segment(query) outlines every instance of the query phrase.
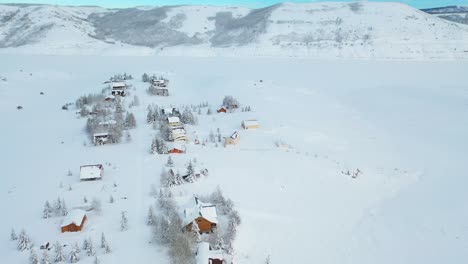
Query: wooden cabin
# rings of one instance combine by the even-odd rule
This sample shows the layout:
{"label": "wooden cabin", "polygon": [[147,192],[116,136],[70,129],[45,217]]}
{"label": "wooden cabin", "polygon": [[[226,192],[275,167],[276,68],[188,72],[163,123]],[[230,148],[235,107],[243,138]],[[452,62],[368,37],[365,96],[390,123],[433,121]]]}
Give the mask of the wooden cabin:
{"label": "wooden cabin", "polygon": [[237,131],[233,133],[230,137],[226,137],[225,140],[225,146],[230,145],[237,145],[240,141],[240,136],[238,132]]}
{"label": "wooden cabin", "polygon": [[184,145],[176,143],[172,143],[174,144],[170,144],[170,146],[168,148],[168,153],[171,154],[182,154],[186,152],[186,149]]}
{"label": "wooden cabin", "polygon": [[258,121],[256,120],[243,120],[241,126],[242,124],[242,126],[245,130],[252,129],[258,129],[260,126]]}
{"label": "wooden cabin", "polygon": [[218,113],[227,113],[227,108],[226,107],[222,107],[218,109],[217,112]]}
{"label": "wooden cabin", "polygon": [[211,233],[217,227],[218,221],[217,216],[216,205],[201,202],[196,196],[194,199],[194,204],[192,208],[188,208],[184,210],[185,222],[185,229],[191,232],[193,223],[196,222],[199,228],[201,234],[206,233]]}
{"label": "wooden cabin", "polygon": [[80,180],[83,181],[99,180],[102,179],[104,171],[104,168],[102,164],[99,164],[95,165],[85,165],[80,167]]}
{"label": "wooden cabin", "polygon": [[67,232],[78,232],[82,230],[87,219],[87,217],[85,211],[80,209],[75,209],[67,213],[64,219],[61,226],[61,231],[62,233]]}

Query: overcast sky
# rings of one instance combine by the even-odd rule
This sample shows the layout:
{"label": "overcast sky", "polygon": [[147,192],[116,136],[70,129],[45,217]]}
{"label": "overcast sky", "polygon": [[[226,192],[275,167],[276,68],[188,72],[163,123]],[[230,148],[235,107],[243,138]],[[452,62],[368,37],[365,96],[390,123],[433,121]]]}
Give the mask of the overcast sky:
{"label": "overcast sky", "polygon": [[[107,7],[128,7],[146,5],[168,5],[191,4],[228,5],[238,5],[252,7],[262,7],[285,1],[269,0],[193,0],[21,0],[17,1],[13,0],[0,0],[0,3],[38,3],[64,5],[97,5]],[[468,0],[370,0],[368,1],[381,2],[386,2],[390,1],[395,2],[400,2],[408,4],[416,8],[423,8],[444,6],[451,5],[463,5],[468,6]],[[327,0],[289,0],[286,2],[322,2]],[[345,0],[340,0],[340,2],[352,2]]]}

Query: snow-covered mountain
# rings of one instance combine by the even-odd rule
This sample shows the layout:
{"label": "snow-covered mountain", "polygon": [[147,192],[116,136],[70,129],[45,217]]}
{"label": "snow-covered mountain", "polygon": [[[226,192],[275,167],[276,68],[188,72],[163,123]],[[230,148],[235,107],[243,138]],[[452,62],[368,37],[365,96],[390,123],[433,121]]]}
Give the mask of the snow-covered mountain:
{"label": "snow-covered mountain", "polygon": [[432,14],[440,18],[448,20],[453,22],[465,24],[468,24],[468,7],[460,6],[447,6],[449,7],[445,7],[426,9],[421,10],[423,11]]}
{"label": "snow-covered mountain", "polygon": [[199,55],[268,56],[370,58],[468,58],[468,26],[450,22],[402,4],[392,3],[322,3],[296,4],[284,3],[260,9],[250,9],[238,7],[189,6],[144,7],[123,9],[106,9],[98,7],[71,7],[40,5],[0,5],[0,46],[4,52],[49,53],[74,53],[113,54],[127,52],[134,54]]}

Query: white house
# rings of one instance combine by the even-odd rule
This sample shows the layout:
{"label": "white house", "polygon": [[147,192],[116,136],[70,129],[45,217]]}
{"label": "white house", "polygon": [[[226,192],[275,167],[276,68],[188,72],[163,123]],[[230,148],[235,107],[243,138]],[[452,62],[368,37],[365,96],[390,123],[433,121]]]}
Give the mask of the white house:
{"label": "white house", "polygon": [[188,141],[188,136],[187,138],[185,129],[181,128],[175,128],[171,130],[171,134],[170,139],[176,142],[177,141]]}
{"label": "white house", "polygon": [[223,264],[224,262],[224,258],[223,251],[221,250],[212,250],[210,247],[209,243],[205,242],[200,242],[197,247],[196,260],[196,264]]}
{"label": "white house", "polygon": [[85,165],[80,167],[80,181],[97,180],[102,179],[104,171],[104,169],[103,165],[99,164],[95,165]]}
{"label": "white house", "polygon": [[180,121],[179,117],[175,116],[171,116],[167,118],[168,125],[172,128],[179,128],[183,127],[183,123]]}
{"label": "white house", "polygon": [[126,83],[122,82],[113,82],[111,85],[111,92],[113,96],[125,96],[126,94],[126,90],[127,86]]}
{"label": "white house", "polygon": [[256,129],[260,127],[259,122],[256,120],[244,120],[242,123],[242,127],[247,130],[250,129]]}

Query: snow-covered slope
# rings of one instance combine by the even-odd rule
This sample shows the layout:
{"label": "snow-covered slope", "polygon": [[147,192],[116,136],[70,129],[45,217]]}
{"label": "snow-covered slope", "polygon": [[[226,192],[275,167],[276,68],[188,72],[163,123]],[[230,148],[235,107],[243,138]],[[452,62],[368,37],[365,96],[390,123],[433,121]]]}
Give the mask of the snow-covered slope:
{"label": "snow-covered slope", "polygon": [[214,55],[233,56],[285,56],[308,57],[373,58],[415,58],[419,59],[432,58],[468,58],[468,26],[450,22],[402,4],[392,3],[324,3],[294,4],[287,3],[254,10],[238,7],[186,6],[149,7],[121,9],[107,9],[96,7],[69,7],[26,5],[0,5],[0,42],[1,52],[122,54],[120,53],[208,56]]}
{"label": "snow-covered slope", "polygon": [[[251,58],[208,58],[96,56],[26,56],[16,55],[0,55],[0,73],[7,81],[0,81],[0,111],[2,115],[0,145],[0,207],[3,211],[0,232],[0,253],[3,263],[28,264],[28,252],[18,252],[15,242],[8,241],[10,229],[20,230],[25,227],[39,254],[39,245],[60,240],[68,257],[72,244],[91,238],[95,243],[101,264],[170,263],[163,247],[151,243],[151,229],[145,222],[149,206],[155,204],[150,185],[160,188],[159,174],[167,159],[167,155],[150,155],[149,148],[156,131],[146,123],[146,107],[153,102],[162,107],[208,103],[212,109],[218,107],[224,95],[234,95],[243,106],[251,106],[253,111],[207,115],[205,110],[198,114],[199,124],[187,128],[190,137],[207,138],[211,131],[219,129],[224,137],[239,129],[242,119],[259,119],[261,126],[256,130],[240,131],[241,140],[238,146],[224,148],[209,144],[205,147],[189,143],[185,155],[172,155],[176,165],[181,166],[189,159],[195,158],[210,170],[209,176],[191,184],[175,187],[172,192],[182,207],[193,194],[206,195],[219,186],[234,203],[242,219],[235,245],[236,264],[265,263],[265,258],[271,254],[271,263],[386,264],[403,263],[466,263],[468,259],[467,199],[468,141],[468,79],[466,61],[427,62],[314,60]],[[124,100],[125,108],[136,115],[137,128],[130,130],[132,141],[93,147],[84,129],[87,119],[77,117],[73,105],[67,112],[61,109],[62,105],[88,93],[99,93],[110,76],[124,71],[138,78],[144,72],[165,73],[170,80],[171,97],[150,96],[146,91],[147,85],[137,78],[129,82],[134,86]],[[82,205],[84,196],[102,200],[102,212],[88,212],[88,222],[81,233],[60,234],[62,217],[42,218],[42,210],[45,200],[56,200],[58,195],[65,199],[69,209]],[[79,167],[88,164],[104,164],[104,179],[94,182],[79,182]],[[128,212],[129,230],[123,232],[119,230],[121,210]],[[103,231],[113,252],[106,255],[98,246]],[[342,173],[357,168],[363,172],[356,180]],[[80,264],[92,264],[94,259],[82,251]],[[280,140],[290,145],[290,149],[276,148],[274,142]],[[139,96],[140,106],[128,107],[134,95]],[[108,202],[112,194],[116,202]]]}

